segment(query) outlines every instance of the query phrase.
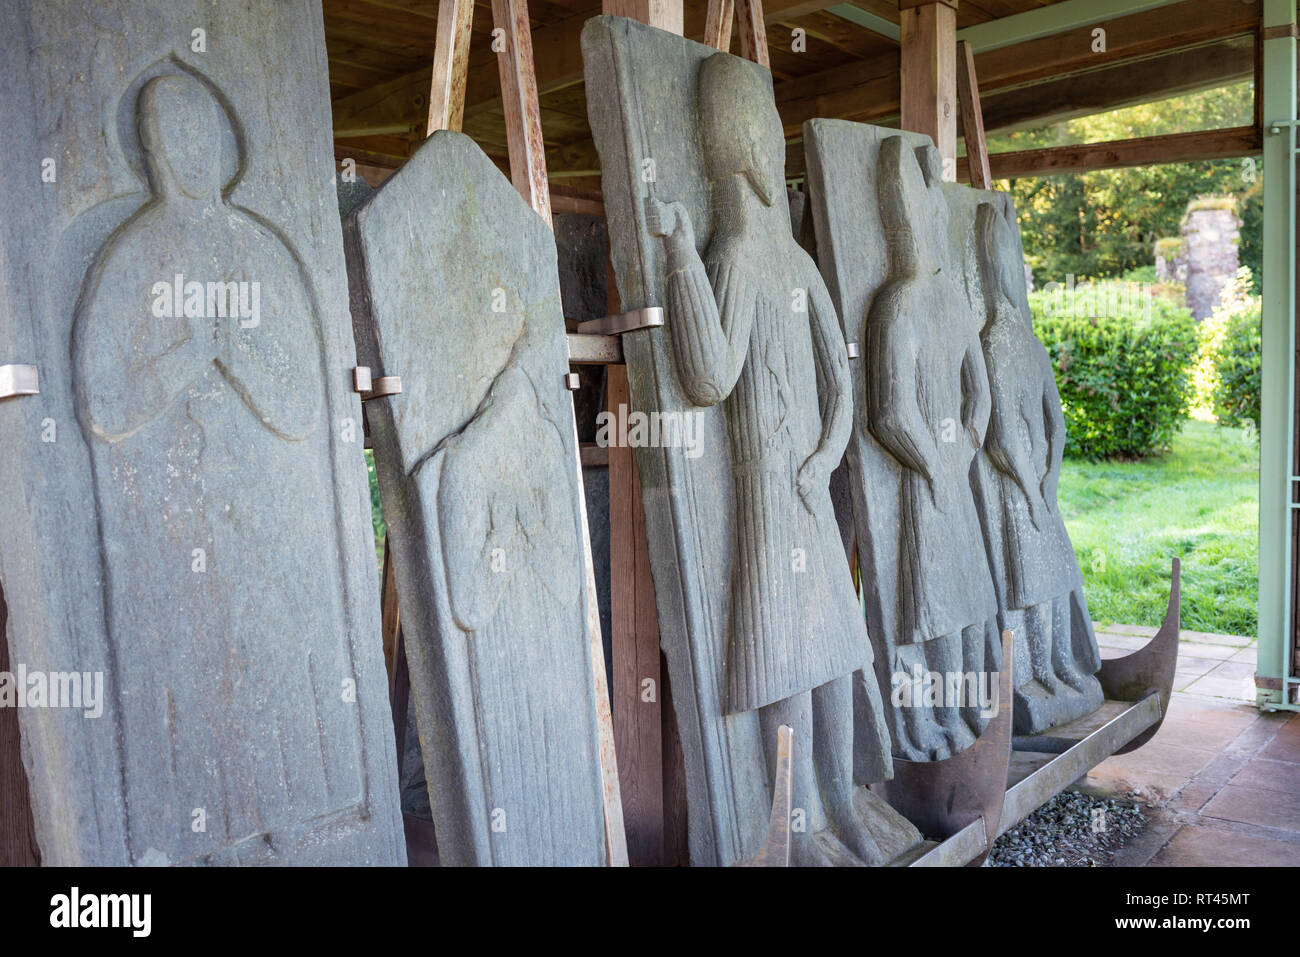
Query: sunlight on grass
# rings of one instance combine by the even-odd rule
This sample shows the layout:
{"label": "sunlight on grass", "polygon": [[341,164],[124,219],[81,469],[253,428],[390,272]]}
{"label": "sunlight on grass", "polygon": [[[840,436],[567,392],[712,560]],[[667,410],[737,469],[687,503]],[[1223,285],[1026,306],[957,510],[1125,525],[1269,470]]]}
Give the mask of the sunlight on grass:
{"label": "sunlight on grass", "polygon": [[1098,627],[1113,623],[1159,625],[1167,605],[1170,559],[1181,556],[1183,581],[1182,624],[1188,630],[1255,636],[1257,625],[1258,498],[1258,446],[1247,432],[1189,418],[1168,455],[1130,463],[1065,461],[1059,492],[1060,507],[1082,568],[1090,611]]}

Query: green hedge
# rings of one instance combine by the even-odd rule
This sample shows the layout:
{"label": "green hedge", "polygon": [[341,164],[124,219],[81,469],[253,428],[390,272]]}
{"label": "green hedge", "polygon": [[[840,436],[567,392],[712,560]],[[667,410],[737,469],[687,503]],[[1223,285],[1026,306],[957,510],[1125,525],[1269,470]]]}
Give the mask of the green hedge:
{"label": "green hedge", "polygon": [[1221,295],[1222,303],[1211,316],[1201,323],[1197,370],[1198,404],[1213,414],[1221,424],[1249,428],[1257,427],[1260,415],[1261,351],[1261,300],[1251,292],[1252,280],[1249,270],[1243,267],[1236,279]]}
{"label": "green hedge", "polygon": [[1134,288],[1112,289],[1111,284],[1097,283],[1095,299],[1076,295],[1073,302],[1047,289],[1030,294],[1035,331],[1051,355],[1067,425],[1066,455],[1093,459],[1142,457],[1167,450],[1187,411],[1192,394],[1192,363],[1197,351],[1196,325],[1189,311],[1162,298],[1135,292]]}
{"label": "green hedge", "polygon": [[1231,315],[1226,325],[1224,345],[1218,360],[1219,383],[1214,394],[1214,409],[1216,416],[1222,424],[1241,427],[1258,425],[1260,419],[1261,373],[1261,312],[1257,306],[1255,311]]}

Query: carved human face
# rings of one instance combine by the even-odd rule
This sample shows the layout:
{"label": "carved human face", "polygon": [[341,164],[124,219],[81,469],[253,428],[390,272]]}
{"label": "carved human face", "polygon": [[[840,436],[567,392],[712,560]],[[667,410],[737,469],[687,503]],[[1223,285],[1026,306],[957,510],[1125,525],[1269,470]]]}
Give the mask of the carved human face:
{"label": "carved human face", "polygon": [[196,79],[178,75],[170,75],[151,80],[141,93],[138,117],[146,163],[152,180],[164,189],[173,188],[192,198],[203,199],[215,197],[222,186],[221,157],[222,119],[220,106],[215,97]]}
{"label": "carved human face", "polygon": [[766,206],[784,197],[784,170],[785,148],[783,130],[770,88],[753,65],[736,57],[721,53],[708,58],[701,68],[699,100],[699,119],[704,138],[704,153],[710,178],[716,181],[728,176],[742,174]]}

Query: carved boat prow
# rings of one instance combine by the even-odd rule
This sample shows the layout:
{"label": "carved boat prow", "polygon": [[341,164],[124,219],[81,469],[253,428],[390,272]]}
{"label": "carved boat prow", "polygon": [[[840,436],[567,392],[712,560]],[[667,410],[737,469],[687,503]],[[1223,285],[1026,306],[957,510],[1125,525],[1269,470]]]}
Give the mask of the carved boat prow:
{"label": "carved boat prow", "polygon": [[1152,694],[1158,695],[1159,716],[1155,723],[1114,753],[1121,754],[1134,750],[1147,742],[1156,734],[1168,712],[1177,660],[1181,620],[1181,561],[1176,556],[1172,561],[1170,592],[1167,610],[1162,624],[1154,637],[1144,646],[1123,657],[1103,660],[1097,676],[1107,699],[1137,702]]}
{"label": "carved boat prow", "polygon": [[[1002,668],[999,674],[997,709],[976,741],[964,751],[938,762],[913,762],[895,758],[893,779],[877,787],[891,806],[911,821],[926,837],[943,842],[912,866],[934,863],[980,865],[988,855],[1000,824],[1011,756],[1013,705],[1013,634],[1008,630],[1002,632]],[[942,855],[951,843],[967,849],[962,854]],[[955,859],[929,860],[937,855]],[[976,848],[980,848],[973,858],[967,856]]]}

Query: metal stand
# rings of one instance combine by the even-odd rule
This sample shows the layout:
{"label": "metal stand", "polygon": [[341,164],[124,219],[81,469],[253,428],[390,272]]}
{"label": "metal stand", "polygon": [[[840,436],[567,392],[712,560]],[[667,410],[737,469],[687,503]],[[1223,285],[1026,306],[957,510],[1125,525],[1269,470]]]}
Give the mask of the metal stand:
{"label": "metal stand", "polygon": [[[1180,624],[1180,560],[1173,559],[1169,605],[1161,629],[1144,647],[1123,658],[1104,660],[1098,675],[1107,701],[1094,713],[1034,736],[1011,737],[1012,707],[1003,707],[972,747],[946,760],[928,763],[895,761],[895,778],[880,788],[888,801],[928,836],[942,841],[910,866],[980,865],[988,855],[994,840],[1111,755],[1126,753],[1149,741],[1158,730],[1168,710],[1177,656]],[[999,684],[999,701],[1011,702],[1011,633],[1003,632],[1003,669]]]}
{"label": "metal stand", "polygon": [[997,711],[973,746],[945,760],[933,762],[894,761],[895,777],[880,788],[886,800],[928,837],[941,839],[941,844],[915,863],[923,866],[981,864],[989,852],[1001,818],[1011,751],[1013,707],[1013,637],[1011,631],[1002,631],[1002,669],[999,675]]}

